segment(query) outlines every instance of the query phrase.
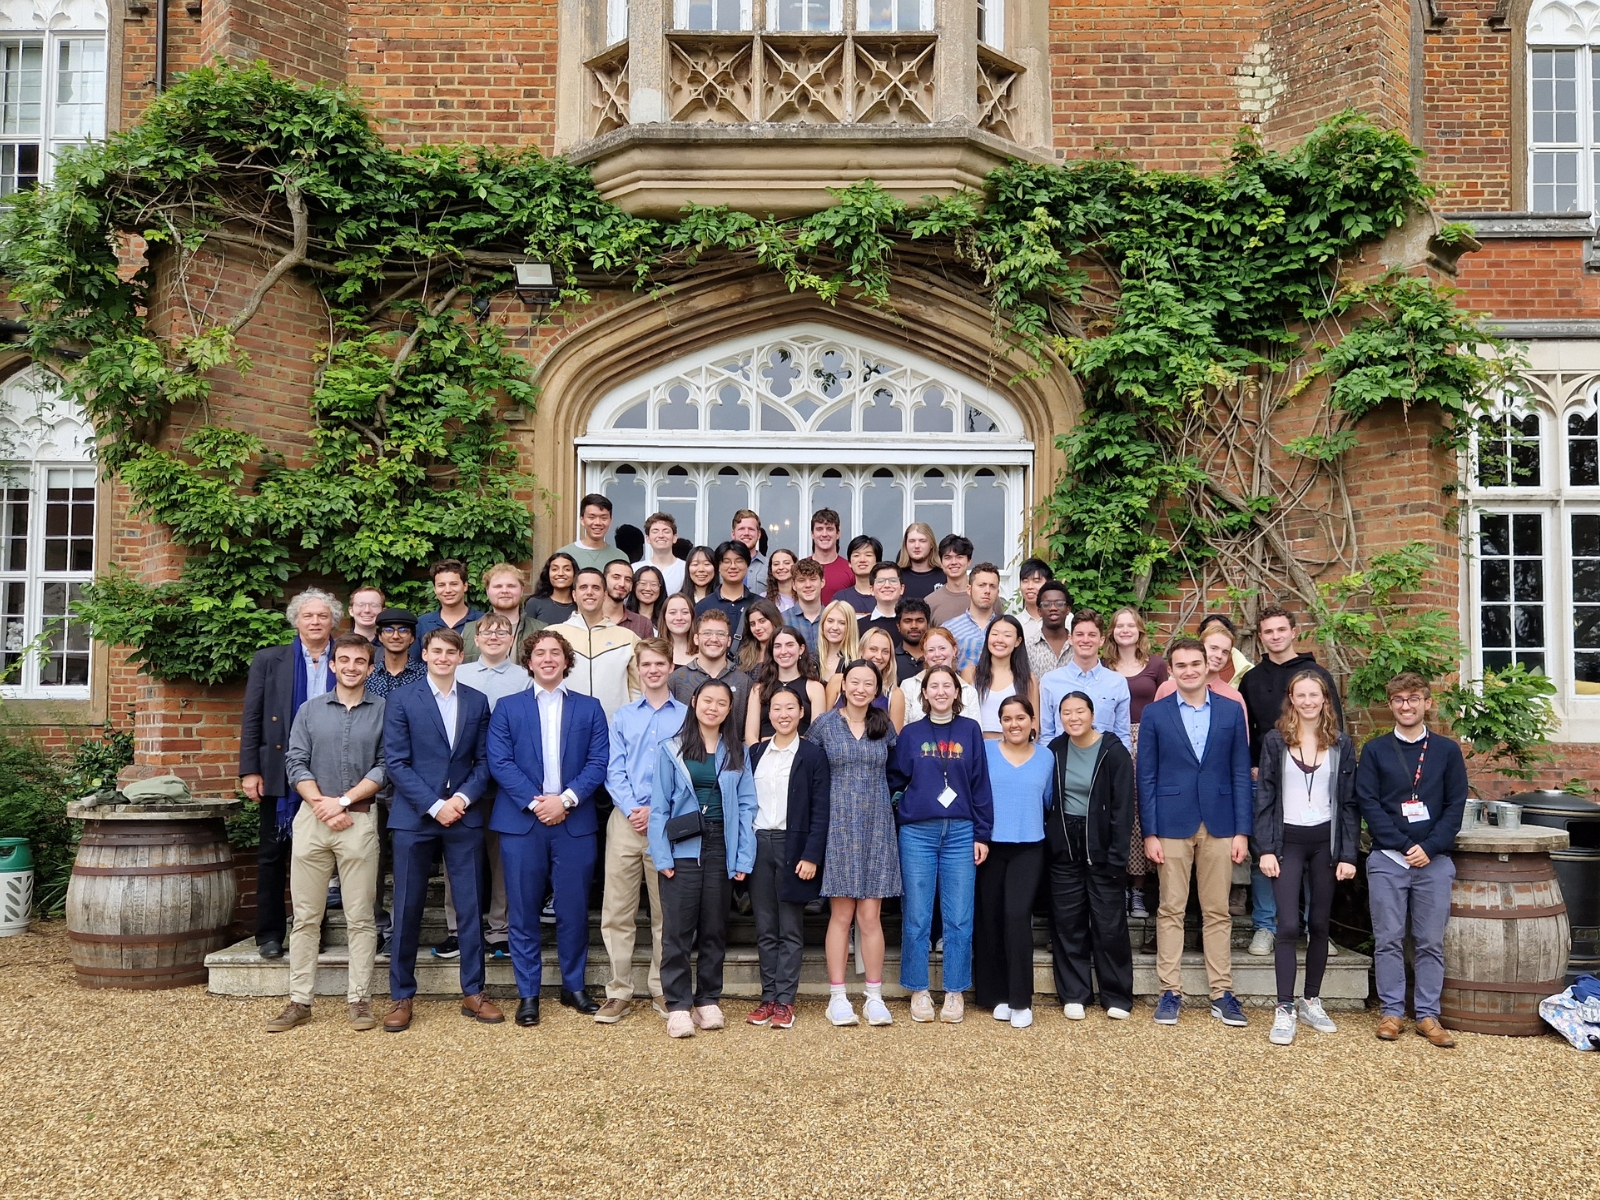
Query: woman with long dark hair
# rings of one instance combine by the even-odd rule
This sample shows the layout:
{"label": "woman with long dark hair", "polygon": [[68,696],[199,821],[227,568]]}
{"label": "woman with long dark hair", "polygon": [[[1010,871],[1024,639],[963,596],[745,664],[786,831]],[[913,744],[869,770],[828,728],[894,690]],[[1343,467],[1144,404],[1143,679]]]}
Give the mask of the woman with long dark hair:
{"label": "woman with long dark hair", "polygon": [[1001,738],[1000,705],[1013,695],[1027,699],[1031,708],[1037,709],[1039,687],[1033,676],[1020,621],[1014,616],[1002,615],[995,618],[988,629],[978,661],[963,674],[978,694],[979,710],[972,715],[978,720],[985,738],[995,740]]}
{"label": "woman with long dark hair", "polygon": [[686,558],[684,580],[681,594],[685,595],[693,605],[697,605],[717,588],[718,569],[712,548],[701,545],[692,548]]}
{"label": "woman with long dark hair", "polygon": [[773,736],[773,727],[766,718],[767,701],[779,691],[790,691],[802,708],[798,729],[803,736],[807,732],[814,717],[824,710],[824,688],[817,678],[816,664],[800,632],[784,624],[772,635],[754,679],[748,703],[745,736],[747,744],[753,745]]}
{"label": "woman with long dark hair", "polygon": [[550,625],[560,624],[568,619],[575,610],[572,589],[578,567],[575,556],[563,551],[557,551],[544,562],[536,581],[531,596],[524,608],[525,634],[530,634]]}
{"label": "woman with long dark hair", "polygon": [[793,569],[799,558],[793,550],[780,548],[772,551],[769,557],[765,598],[775,604],[780,612],[787,613],[799,605],[793,591]]}
{"label": "woman with long dark hair", "polygon": [[784,625],[784,620],[776,605],[769,600],[757,599],[749,605],[744,614],[738,654],[738,667],[752,677],[759,671],[768,646],[775,632]]}
{"label": "woman with long dark hair", "polygon": [[641,614],[650,622],[653,634],[660,631],[662,614],[668,594],[664,574],[654,566],[643,566],[634,571],[634,588],[623,606],[629,611]]}
{"label": "woman with long dark hair", "polygon": [[[1328,954],[1331,908],[1336,881],[1355,877],[1361,817],[1355,790],[1356,754],[1352,740],[1342,732],[1325,677],[1315,671],[1300,671],[1291,679],[1278,723],[1263,737],[1255,805],[1255,850],[1262,873],[1271,880],[1278,911],[1275,951],[1277,1006],[1269,1041],[1280,1046],[1292,1043],[1300,1019],[1322,1033],[1337,1029],[1322,1007],[1320,992]],[[1303,999],[1295,1001],[1296,949],[1299,932],[1302,880],[1309,880],[1310,901]]]}
{"label": "woman with long dark hair", "polygon": [[[668,1011],[668,1034],[674,1038],[692,1036],[697,1029],[721,1029],[726,1022],[720,1008],[727,923],[734,880],[743,880],[754,867],[756,797],[753,779],[733,715],[733,691],[721,679],[707,679],[696,688],[679,735],[662,744],[656,765],[655,801],[650,805],[649,842],[651,856],[660,873],[663,922],[661,980]],[[698,950],[697,970],[691,975],[690,955]]]}
{"label": "woman with long dark hair", "polygon": [[882,679],[875,665],[858,658],[843,669],[843,707],[817,717],[806,736],[825,750],[830,765],[830,817],[821,894],[830,898],[831,914],[826,939],[826,959],[831,986],[827,1017],[833,1025],[854,1025],[860,1022],[847,996],[845,979],[852,923],[858,928],[860,953],[866,970],[866,994],[863,1011],[870,1025],[891,1025],[892,1018],[881,996],[884,954],[881,912],[883,898],[901,895],[902,885],[894,811],[887,783],[887,765],[897,740],[887,712],[873,703],[881,696]]}
{"label": "woman with long dark hair", "polygon": [[685,666],[695,655],[693,629],[695,618],[693,605],[683,593],[677,592],[666,597],[662,604],[658,635],[669,642],[672,648],[673,662],[674,667]]}

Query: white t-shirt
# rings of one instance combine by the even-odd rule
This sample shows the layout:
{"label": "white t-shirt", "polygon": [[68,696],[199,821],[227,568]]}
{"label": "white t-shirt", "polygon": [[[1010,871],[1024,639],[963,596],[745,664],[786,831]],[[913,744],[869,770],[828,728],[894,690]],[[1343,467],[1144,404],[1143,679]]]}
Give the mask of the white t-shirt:
{"label": "white t-shirt", "polygon": [[790,777],[799,742],[798,736],[785,748],[780,748],[769,742],[754,773],[754,779],[758,802],[758,810],[754,823],[754,830],[786,830],[787,809]]}
{"label": "white t-shirt", "polygon": [[664,577],[667,596],[678,592],[682,589],[686,566],[685,560],[674,558],[670,566],[662,567],[647,558],[631,564],[635,574],[643,567],[648,566],[655,567]]}
{"label": "white t-shirt", "polygon": [[1330,764],[1327,758],[1312,772],[1305,771],[1290,750],[1285,749],[1282,773],[1282,792],[1284,824],[1305,827],[1323,824],[1331,820]]}

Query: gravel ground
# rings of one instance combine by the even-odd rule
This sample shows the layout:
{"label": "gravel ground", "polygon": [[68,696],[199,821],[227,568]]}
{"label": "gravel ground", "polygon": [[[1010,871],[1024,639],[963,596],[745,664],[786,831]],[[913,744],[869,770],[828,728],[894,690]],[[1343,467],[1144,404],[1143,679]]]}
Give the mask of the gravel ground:
{"label": "gravel ground", "polygon": [[1376,1042],[1374,1014],[1339,1014],[1340,1033],[1323,1037],[1304,1029],[1292,1048],[1270,1047],[1264,1013],[1237,1031],[1190,1011],[1177,1029],[1155,1028],[1143,1006],[1128,1023],[1064,1021],[1057,1008],[1039,1008],[1036,1027],[1019,1033],[974,1011],[962,1026],[913,1025],[901,1001],[893,1028],[831,1029],[818,1003],[803,1003],[795,1029],[784,1032],[742,1026],[673,1043],[648,1009],[606,1029],[548,1001],[544,1024],[533,1030],[468,1023],[449,1002],[423,1002],[408,1034],[349,1031],[341,1002],[319,999],[314,1022],[282,1036],[261,1032],[282,1001],[208,997],[199,987],[167,992],[87,992],[74,985],[60,924],[0,942],[0,1196],[215,1197],[719,1196],[868,1198],[904,1195],[1042,1197],[1362,1196],[1565,1197],[1593,1194],[1600,1147],[1600,1055],[1575,1053],[1557,1038],[1507,1039],[1463,1034],[1455,1051],[1437,1051],[1409,1032],[1397,1045]]}

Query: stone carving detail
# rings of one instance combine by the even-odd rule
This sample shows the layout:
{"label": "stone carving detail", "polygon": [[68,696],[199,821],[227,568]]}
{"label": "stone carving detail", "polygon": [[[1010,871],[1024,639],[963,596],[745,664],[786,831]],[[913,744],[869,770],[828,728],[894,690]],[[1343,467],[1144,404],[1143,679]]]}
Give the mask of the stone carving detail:
{"label": "stone carving detail", "polygon": [[748,39],[674,37],[669,39],[669,108],[671,121],[694,122],[743,123],[756,121],[753,73],[753,43]]}
{"label": "stone carving detail", "polygon": [[1535,3],[1530,10],[1527,23],[1527,43],[1534,46],[1573,45],[1585,45],[1595,40],[1600,31],[1600,4],[1593,0],[1549,0],[1545,3]]}
{"label": "stone carving detail", "polygon": [[0,0],[0,25],[9,30],[105,30],[108,25],[106,0]]}
{"label": "stone carving detail", "polygon": [[1021,72],[1018,68],[980,52],[977,74],[977,123],[980,128],[1015,142],[1018,114],[1016,84]]}
{"label": "stone carving detail", "polygon": [[846,44],[841,38],[823,40],[762,40],[765,56],[761,106],[763,120],[798,124],[832,124],[847,121]]}
{"label": "stone carving detail", "polygon": [[34,366],[9,379],[0,391],[0,459],[17,462],[42,460],[60,462],[88,462],[93,460],[94,431],[77,405],[61,397],[61,380],[42,367]]}
{"label": "stone carving detail", "polygon": [[855,83],[852,108],[857,122],[869,124],[932,124],[935,108],[935,43],[934,39],[876,38],[857,37],[854,41]]}
{"label": "stone carving detail", "polygon": [[620,51],[592,60],[586,64],[590,74],[593,117],[591,135],[596,137],[629,124],[629,60],[625,42]]}

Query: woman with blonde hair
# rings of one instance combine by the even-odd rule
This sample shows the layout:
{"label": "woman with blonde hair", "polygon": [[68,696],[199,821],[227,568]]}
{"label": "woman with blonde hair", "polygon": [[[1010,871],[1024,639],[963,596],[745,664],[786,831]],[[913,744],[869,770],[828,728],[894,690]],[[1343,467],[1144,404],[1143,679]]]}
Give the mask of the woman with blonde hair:
{"label": "woman with blonde hair", "polygon": [[[907,722],[918,720],[925,714],[920,691],[928,669],[937,666],[953,667],[959,652],[957,640],[946,628],[936,626],[928,631],[923,644],[925,670],[900,683],[899,688],[904,698],[905,718]],[[976,689],[969,683],[962,681],[960,695],[963,711],[970,713],[978,711],[979,701]]]}
{"label": "woman with blonde hair", "polygon": [[[1263,739],[1255,804],[1254,838],[1261,873],[1271,879],[1278,915],[1275,948],[1277,1006],[1269,1041],[1278,1046],[1291,1044],[1300,1019],[1321,1033],[1336,1031],[1322,1006],[1319,994],[1328,957],[1330,917],[1335,883],[1355,876],[1361,817],[1355,790],[1356,754],[1352,740],[1342,730],[1325,677],[1314,671],[1300,671],[1291,680],[1279,720]],[[1310,883],[1304,998],[1295,1003],[1296,957],[1303,878]]]}
{"label": "woman with blonde hair", "polygon": [[904,598],[923,600],[944,581],[944,573],[937,557],[938,540],[931,526],[924,522],[916,521],[906,527],[901,547],[895,562],[899,569]]}
{"label": "woman with blonde hair", "polygon": [[[859,659],[859,626],[854,608],[846,601],[832,601],[824,608],[818,620],[817,641],[818,679],[826,685],[830,685],[844,665]],[[836,688],[830,695],[829,703],[837,694]]]}
{"label": "woman with blonde hair", "polygon": [[[897,667],[893,637],[884,628],[872,628],[861,638],[860,657],[878,669],[883,684],[877,703],[889,713],[894,728],[897,733],[905,726],[905,700],[903,692],[897,687]],[[842,703],[839,689],[835,687],[831,689],[836,703]],[[842,685],[842,679],[838,676],[834,677]]]}

